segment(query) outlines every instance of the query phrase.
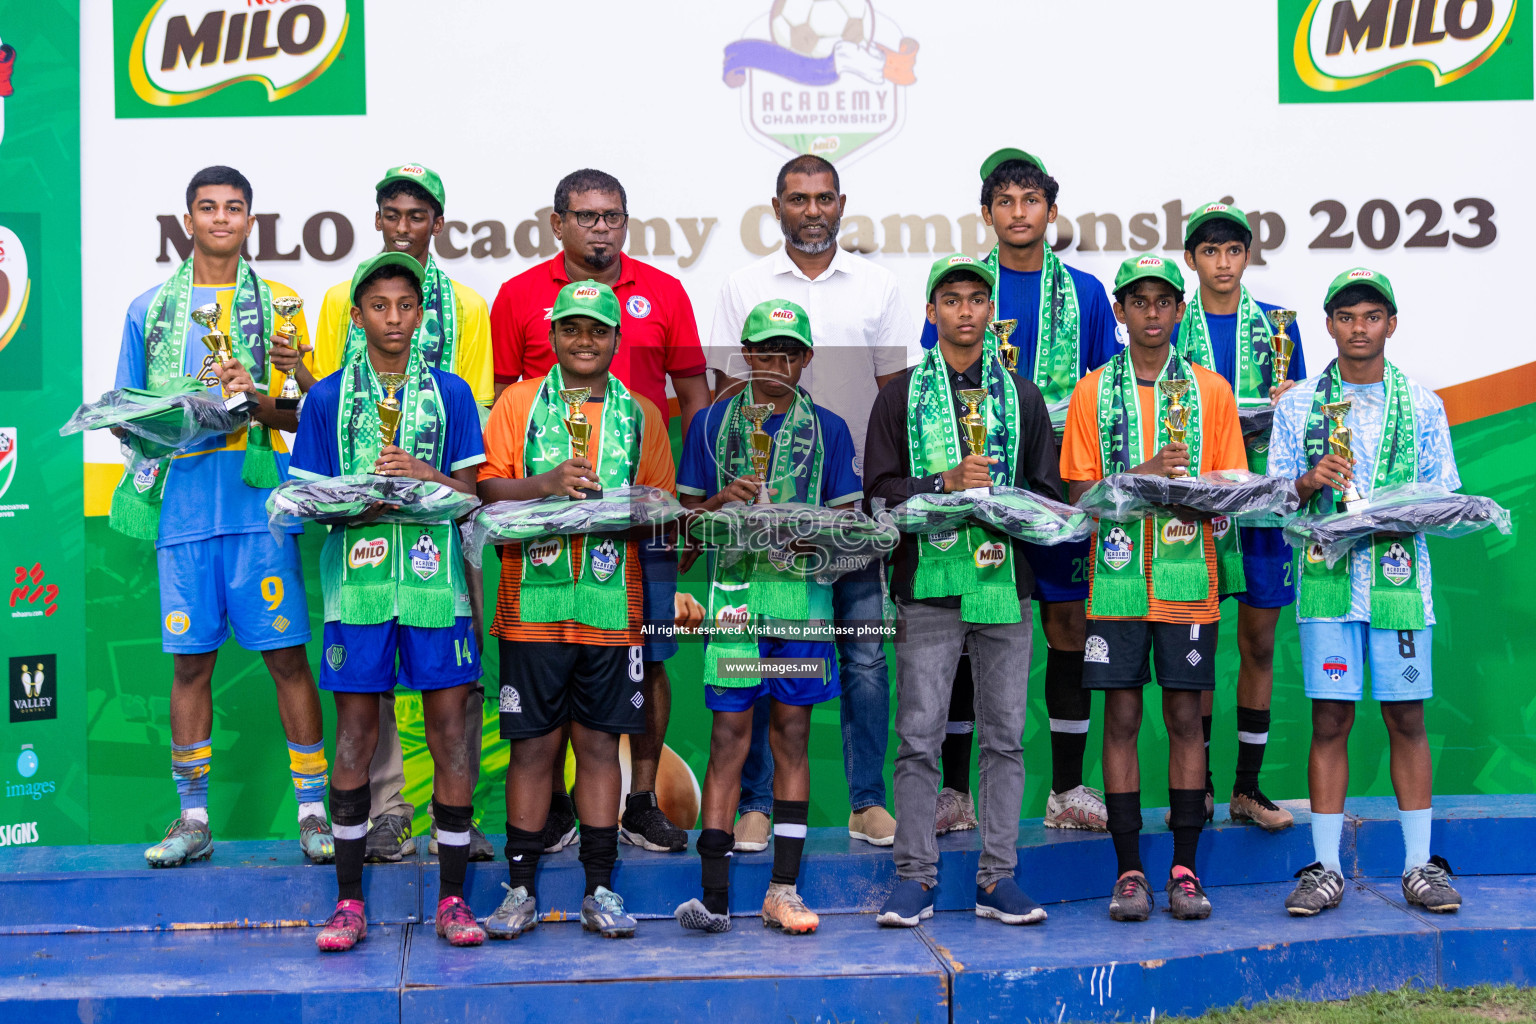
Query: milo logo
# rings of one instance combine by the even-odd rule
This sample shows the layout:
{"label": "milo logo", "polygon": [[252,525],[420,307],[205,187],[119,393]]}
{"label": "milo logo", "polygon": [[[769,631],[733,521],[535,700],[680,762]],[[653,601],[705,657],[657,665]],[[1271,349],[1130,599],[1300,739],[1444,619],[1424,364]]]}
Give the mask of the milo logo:
{"label": "milo logo", "polygon": [[380,565],[389,553],[389,539],[382,537],[359,539],[351,548],[348,555],[348,564],[353,569]]}
{"label": "milo logo", "polygon": [[1136,264],[1137,268],[1160,267],[1165,263],[1161,258],[1154,256],[1143,256]]}
{"label": "milo logo", "polygon": [[1002,565],[1006,561],[1007,550],[1002,542],[989,542],[978,546],[974,553],[974,562],[977,569],[995,568]]}
{"label": "milo logo", "polygon": [[425,168],[419,165],[404,165],[399,169],[399,173],[414,176],[421,176],[425,174]]}
{"label": "milo logo", "polygon": [[976,261],[970,257],[961,255],[957,255],[950,258],[947,265],[952,266],[966,264],[972,264]]}
{"label": "milo logo", "polygon": [[1231,528],[1231,521],[1229,517],[1223,516],[1218,516],[1211,520],[1214,537],[1219,540],[1225,538]]}
{"label": "milo logo", "polygon": [[564,545],[564,539],[557,535],[528,545],[528,558],[533,565],[542,567],[552,565],[561,555]]}
{"label": "milo logo", "polygon": [[1162,542],[1166,544],[1189,544],[1199,536],[1199,524],[1188,522],[1178,519],[1170,519],[1162,526],[1161,535]]}
{"label": "milo logo", "polygon": [[716,616],[716,626],[723,630],[738,631],[744,628],[749,622],[750,616],[747,605],[745,603],[738,605],[721,607]]}
{"label": "milo logo", "polygon": [[953,529],[935,532],[927,535],[928,542],[935,548],[941,551],[946,551],[955,544],[958,539],[958,530]]}
{"label": "milo logo", "polygon": [[575,288],[572,292],[573,298],[590,300],[598,298],[600,292],[597,287],[589,285],[582,285]]}
{"label": "milo logo", "polygon": [[1307,547],[1305,553],[1305,557],[1308,562],[1314,564],[1320,563],[1324,561],[1324,554],[1322,545],[1318,542],[1312,542]]}
{"label": "milo logo", "polygon": [[1210,203],[1199,212],[1204,213],[1215,213],[1228,211],[1230,208],[1226,203]]}
{"label": "milo logo", "polygon": [[797,320],[796,314],[792,310],[785,308],[776,308],[770,313],[769,318],[772,321],[791,323]]}

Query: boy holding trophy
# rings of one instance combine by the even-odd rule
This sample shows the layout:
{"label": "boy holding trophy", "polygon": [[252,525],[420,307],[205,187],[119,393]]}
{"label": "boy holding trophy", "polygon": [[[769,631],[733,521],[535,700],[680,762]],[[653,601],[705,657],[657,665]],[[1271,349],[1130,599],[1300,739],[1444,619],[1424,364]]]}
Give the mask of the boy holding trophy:
{"label": "boy holding trophy", "polygon": [[[703,895],[678,907],[674,916],[684,927],[712,932],[729,931],[729,868],[742,768],[750,748],[754,705],[760,696],[770,697],[769,743],[773,754],[773,871],[762,909],[764,923],[794,935],[815,931],[820,922],[795,890],[808,821],[810,783],[807,751],[812,707],[840,695],[836,644],[830,639],[801,639],[775,635],[774,619],[801,624],[833,621],[832,585],[795,577],[792,551],[752,552],[730,568],[712,552],[709,620],[715,629],[705,656],[705,704],[713,714],[709,764],[704,781],[702,830],[696,844],[701,860]],[[711,406],[689,426],[677,486],[685,508],[715,511],[730,502],[764,505],[787,502],[849,509],[862,498],[862,485],[854,470],[854,444],[844,419],[814,403],[798,381],[814,355],[812,329],[805,309],[788,300],[768,300],[754,307],[743,322],[741,342],[750,383],[734,396]],[[820,673],[790,676],[732,676],[720,671],[721,658],[820,660]],[[750,629],[746,636],[718,630],[733,626]]]}
{"label": "boy holding trophy", "polygon": [[[434,812],[440,846],[441,876],[435,919],[437,934],[457,946],[479,945],[485,937],[462,896],[469,853],[473,790],[465,750],[463,701],[480,674],[456,525],[387,522],[388,505],[378,504],[360,519],[331,528],[321,559],[326,609],[321,686],[334,693],[337,711],[336,763],[330,804],[336,833],[338,905],[316,940],[321,951],[345,951],[367,935],[361,880],[369,815],[369,766],[377,743],[380,695],[400,684],[422,692],[426,739],[434,760]],[[290,473],[301,480],[373,474],[433,482],[470,495],[484,456],[474,395],[460,378],[425,364],[412,342],[422,317],[423,271],[407,253],[387,252],[364,261],[354,273],[352,321],[364,332],[366,344],[350,354],[346,365],[309,389]]]}
{"label": "boy holding trophy", "polygon": [[[1205,753],[1200,723],[1201,693],[1214,689],[1219,597],[1214,533],[1210,523],[1162,515],[1117,524],[1102,518],[1094,542],[1083,686],[1105,691],[1104,755],[1105,801],[1119,870],[1108,912],[1114,920],[1147,920],[1153,899],[1139,856],[1141,790],[1137,743],[1142,720],[1143,689],[1156,669],[1170,745],[1169,794],[1174,860],[1166,888],[1174,918],[1208,918],[1211,907],[1194,872],[1197,843],[1205,817]],[[1171,261],[1146,254],[1124,260],[1115,279],[1115,312],[1130,336],[1126,350],[1077,384],[1070,403],[1060,465],[1074,503],[1097,481],[1117,472],[1176,477],[1247,466],[1232,390],[1218,374],[1185,360],[1169,344],[1184,310],[1182,275]]]}
{"label": "boy holding trophy", "polygon": [[[501,643],[500,734],[511,742],[506,786],[509,893],[485,924],[492,938],[513,938],[537,924],[536,877],[557,757],[568,721],[577,761],[576,800],[581,823],[580,856],[587,880],[580,918],[585,928],[608,937],[632,937],[636,923],[611,885],[617,854],[620,791],[619,736],[645,732],[641,576],[636,542],[616,535],[555,535],[502,547],[502,572],[492,632]],[[620,342],[620,307],[612,289],[598,281],[576,281],[558,291],[550,315],[549,341],[558,360],[547,375],[510,384],[497,400],[486,428],[487,462],[480,472],[478,491],[484,502],[558,497],[582,501],[607,489],[637,485],[673,490],[675,474],[663,418],[654,403],[630,390],[609,371]]]}
{"label": "boy holding trophy", "polygon": [[[1434,617],[1428,549],[1423,535],[1376,534],[1329,567],[1318,545],[1308,545],[1298,554],[1298,619],[1306,694],[1314,703],[1309,777],[1315,862],[1302,869],[1285,907],[1292,916],[1311,916],[1338,905],[1344,889],[1339,850],[1349,773],[1348,740],[1369,663],[1372,695],[1378,700],[1391,742],[1391,772],[1406,852],[1401,888],[1408,903],[1436,912],[1455,912],[1462,904],[1443,858],[1430,855],[1432,766],[1424,719],[1424,701],[1433,695],[1431,652]],[[1380,272],[1358,267],[1337,276],[1325,296],[1326,325],[1339,353],[1320,374],[1301,383],[1281,399],[1274,418],[1269,474],[1295,480],[1302,502],[1313,514],[1362,510],[1377,487],[1421,481],[1455,491],[1461,484],[1441,399],[1384,358],[1384,348],[1398,324],[1392,283]]]}

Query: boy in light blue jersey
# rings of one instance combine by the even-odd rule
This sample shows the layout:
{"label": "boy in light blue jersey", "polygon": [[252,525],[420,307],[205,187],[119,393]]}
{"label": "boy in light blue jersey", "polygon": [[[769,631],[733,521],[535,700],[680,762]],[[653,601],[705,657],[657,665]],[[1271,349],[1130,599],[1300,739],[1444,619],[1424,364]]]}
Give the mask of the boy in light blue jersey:
{"label": "boy in light blue jersey", "polygon": [[[182,810],[161,841],[144,852],[150,867],[169,867],[210,856],[214,852],[207,803],[213,713],[211,679],[219,648],[232,636],[246,649],[260,651],[275,683],[299,808],[301,848],[315,862],[327,862],[335,855],[326,814],[327,765],[323,747],[320,703],[304,647],[311,636],[297,544],[278,544],[268,532],[265,500],[286,471],[288,458],[279,431],[296,429],[297,413],[278,409],[274,398],[300,353],[274,330],[273,298],[294,296],[287,287],[258,278],[240,255],[252,225],[250,182],[235,169],[215,165],[198,172],[187,187],[185,223],[194,251],[168,282],[135,298],[125,319],[115,387],[157,389],[185,375],[228,392],[254,394],[259,403],[248,426],[162,460],[137,460],[114,492],[110,524],[122,533],[155,541],[160,583],[163,649],[175,660],[171,700],[172,764]],[[208,329],[190,319],[192,311],[211,302],[220,305],[219,331],[229,336],[233,358],[221,364],[201,341]]]}

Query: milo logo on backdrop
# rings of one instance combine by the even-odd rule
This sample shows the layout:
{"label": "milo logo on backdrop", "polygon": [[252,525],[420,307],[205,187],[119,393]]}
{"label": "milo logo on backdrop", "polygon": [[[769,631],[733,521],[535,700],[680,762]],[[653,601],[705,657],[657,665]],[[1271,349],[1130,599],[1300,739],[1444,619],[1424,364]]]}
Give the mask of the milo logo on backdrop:
{"label": "milo logo on backdrop", "polygon": [[1279,11],[1279,98],[1281,103],[1467,100],[1532,100],[1533,70],[1530,5],[1516,0],[1280,0]]}
{"label": "milo logo on backdrop", "polygon": [[321,115],[366,113],[364,63],[363,0],[113,0],[116,117]]}

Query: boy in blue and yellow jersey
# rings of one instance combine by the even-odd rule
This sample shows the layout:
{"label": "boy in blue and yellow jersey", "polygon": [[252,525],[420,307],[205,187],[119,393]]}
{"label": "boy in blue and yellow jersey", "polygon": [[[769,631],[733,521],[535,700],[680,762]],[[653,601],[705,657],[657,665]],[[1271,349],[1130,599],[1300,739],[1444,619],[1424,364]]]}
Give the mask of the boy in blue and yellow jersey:
{"label": "boy in blue and yellow jersey", "polygon": [[[274,342],[273,299],[295,295],[288,287],[258,278],[239,254],[252,225],[250,182],[239,171],[218,165],[198,172],[187,187],[185,225],[193,240],[193,252],[168,282],[134,299],[126,316],[115,386],[155,389],[184,374],[232,393],[249,392],[259,400],[249,425],[162,460],[141,463],[121,481],[113,499],[111,524],[122,532],[156,542],[160,583],[163,649],[175,659],[171,701],[172,763],[182,810],[163,840],[145,851],[152,867],[174,866],[211,855],[213,847],[207,802],[213,712],[211,679],[219,648],[233,635],[245,649],[260,651],[275,683],[299,808],[302,849],[314,861],[327,862],[335,855],[325,811],[327,773],[318,693],[303,649],[311,634],[297,544],[276,542],[269,533],[265,502],[286,471],[288,458],[279,430],[295,430],[298,416],[275,406],[285,376],[272,365],[273,348],[294,349]],[[211,302],[220,305],[219,331],[229,336],[233,358],[222,363],[201,342],[208,329],[192,321],[190,312]]]}

